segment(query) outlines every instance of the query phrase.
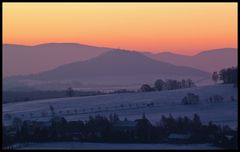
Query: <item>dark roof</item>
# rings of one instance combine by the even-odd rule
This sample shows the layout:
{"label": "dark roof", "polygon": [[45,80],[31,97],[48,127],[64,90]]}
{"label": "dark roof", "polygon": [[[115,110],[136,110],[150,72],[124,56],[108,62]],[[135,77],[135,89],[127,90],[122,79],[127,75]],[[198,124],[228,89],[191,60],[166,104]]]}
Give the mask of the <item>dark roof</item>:
{"label": "dark roof", "polygon": [[168,138],[169,139],[188,139],[192,136],[188,133],[186,134],[175,133],[173,133],[169,135]]}
{"label": "dark roof", "polygon": [[118,121],[113,124],[114,127],[134,127],[138,124],[136,123],[138,122],[125,120],[123,121]]}

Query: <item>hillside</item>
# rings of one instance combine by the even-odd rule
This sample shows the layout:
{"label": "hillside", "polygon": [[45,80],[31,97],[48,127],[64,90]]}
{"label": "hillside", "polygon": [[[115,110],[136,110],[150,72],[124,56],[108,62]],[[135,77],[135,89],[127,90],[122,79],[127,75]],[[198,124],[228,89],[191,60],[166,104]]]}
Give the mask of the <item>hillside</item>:
{"label": "hillside", "polygon": [[60,65],[69,63],[77,61],[83,61],[97,56],[101,54],[110,50],[109,48],[97,47],[79,44],[77,43],[48,43],[32,46],[21,45],[11,44],[3,44],[3,75],[4,77],[16,75],[29,74],[37,73],[55,68]]}
{"label": "hillside", "polygon": [[146,75],[144,74],[150,75],[159,74],[164,75],[197,76],[203,76],[203,77],[208,75],[208,73],[192,68],[186,67],[176,66],[166,63],[160,61],[156,61],[144,56],[140,53],[120,50],[114,50],[109,52],[108,52],[89,60],[81,62],[77,62],[63,65],[55,69],[37,74],[29,77],[29,78],[41,80],[43,79],[50,80],[55,79],[53,80],[60,79],[80,79],[92,77],[120,76],[125,76]]}
{"label": "hillside", "polygon": [[[44,86],[39,86],[46,83],[53,83],[60,88],[66,89],[66,85],[62,84],[66,82],[70,82],[68,86],[75,83],[87,84],[93,87],[95,86],[114,85],[125,85],[138,84],[138,88],[142,83],[153,83],[157,79],[185,79],[190,78],[194,80],[205,78],[210,79],[210,74],[193,68],[181,66],[177,66],[163,62],[154,60],[147,57],[137,52],[121,50],[113,50],[106,53],[104,53],[94,58],[84,61],[76,62],[60,66],[52,70],[30,75],[20,76],[11,77],[4,79],[4,89],[8,88],[9,86],[18,84],[22,86],[27,84],[32,85],[31,87],[38,85],[38,89],[39,88],[48,88]],[[52,88],[48,84],[47,84],[50,90]],[[77,87],[82,88],[82,85]]]}
{"label": "hillside", "polygon": [[[4,78],[9,76],[18,75],[33,74],[53,69],[61,65],[75,62],[84,61],[91,59],[103,53],[113,50],[112,48],[98,47],[86,45],[75,43],[48,43],[44,44],[30,46],[25,45],[9,44],[3,44],[3,76]],[[181,55],[169,52],[156,53],[145,52],[143,54],[153,59],[173,64],[179,66],[188,66],[209,72],[215,71],[226,67],[233,66],[237,65],[237,49],[233,48],[223,48],[221,49],[217,49],[205,51],[202,52],[193,56]]]}
{"label": "hillside", "polygon": [[[13,103],[3,104],[3,116],[8,113],[17,116],[19,116],[24,119],[33,119],[42,121],[51,119],[49,107],[51,104],[55,109],[56,113],[62,110],[62,114],[69,120],[80,119],[84,120],[88,119],[89,115],[94,115],[99,114],[109,116],[110,113],[117,113],[122,120],[126,116],[129,120],[134,120],[141,117],[141,116],[144,111],[148,119],[155,123],[160,119],[161,115],[168,115],[171,113],[175,117],[180,116],[188,116],[192,117],[194,113],[197,113],[201,118],[204,123],[208,123],[210,120],[216,123],[227,124],[235,128],[237,124],[237,102],[230,101],[231,96],[237,98],[237,89],[232,87],[232,85],[215,85],[213,86],[207,86],[177,90],[157,92],[135,93],[112,94],[95,96],[66,98],[46,100],[38,100],[30,102]],[[200,103],[197,105],[182,105],[181,100],[189,91],[200,96]],[[224,97],[224,102],[220,103],[210,103],[206,101],[207,98],[217,94]],[[42,112],[47,112],[48,116],[44,117],[40,116]],[[10,120],[4,119],[4,124],[9,124]],[[154,103],[154,106],[146,106],[150,103]],[[33,113],[33,117],[30,117],[29,113]],[[73,112],[77,109],[77,113]]]}
{"label": "hillside", "polygon": [[218,49],[203,51],[197,54],[192,56],[176,54],[175,53],[165,52],[156,54],[150,53],[143,53],[147,56],[154,59],[176,65],[183,66],[188,66],[212,73],[214,71],[219,71],[220,69],[235,66],[237,65],[237,56],[238,50],[235,48],[220,48],[222,49]]}

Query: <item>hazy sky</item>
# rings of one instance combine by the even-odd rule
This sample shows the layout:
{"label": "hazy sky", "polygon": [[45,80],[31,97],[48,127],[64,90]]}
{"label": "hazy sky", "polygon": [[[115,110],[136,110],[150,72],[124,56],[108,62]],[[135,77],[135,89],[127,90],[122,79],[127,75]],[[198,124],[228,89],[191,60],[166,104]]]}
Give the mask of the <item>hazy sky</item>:
{"label": "hazy sky", "polygon": [[74,42],[96,46],[117,47],[128,49],[157,52],[166,51],[170,51],[183,54],[194,54],[202,50],[226,47],[237,47],[237,3],[3,3],[3,43],[10,43],[32,45],[41,43],[58,42]]}

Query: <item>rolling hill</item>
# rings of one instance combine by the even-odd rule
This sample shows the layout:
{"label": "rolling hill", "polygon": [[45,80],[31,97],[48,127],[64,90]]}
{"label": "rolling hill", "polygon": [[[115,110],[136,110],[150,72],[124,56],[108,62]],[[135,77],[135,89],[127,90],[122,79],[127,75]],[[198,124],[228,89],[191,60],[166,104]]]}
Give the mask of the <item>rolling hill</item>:
{"label": "rolling hill", "polygon": [[37,74],[29,76],[27,77],[29,78],[41,80],[72,79],[80,79],[92,77],[121,76],[125,76],[148,75],[152,75],[157,74],[164,75],[195,76],[207,76],[208,73],[192,68],[180,66],[177,66],[166,63],[160,61],[156,61],[144,56],[141,53],[128,51],[118,50],[115,50],[108,52],[96,57],[86,61],[72,63],[63,65],[51,70]]}
{"label": "rolling hill", "polygon": [[77,43],[48,43],[32,46],[21,45],[11,44],[3,44],[3,77],[13,76],[14,75],[31,74],[40,72],[55,68],[60,65],[70,63],[76,61],[83,61],[99,55],[110,50],[110,48],[97,47],[79,44]]}
{"label": "rolling hill", "polygon": [[143,53],[147,56],[153,59],[181,66],[187,66],[195,68],[212,73],[212,72],[217,71],[221,70],[219,69],[235,66],[237,65],[237,56],[238,50],[235,48],[220,48],[222,49],[218,49],[203,51],[195,55],[191,56],[176,54],[169,52],[165,52],[156,54],[150,53]]}
{"label": "rolling hill", "polygon": [[[76,62],[68,64],[63,65],[51,70],[30,75],[20,76],[15,76],[4,79],[4,86],[10,86],[9,81],[11,84],[15,84],[25,81],[34,81],[39,83],[37,84],[42,84],[46,82],[56,82],[55,84],[59,86],[62,82],[71,81],[71,84],[78,81],[84,84],[103,85],[124,85],[137,84],[139,85],[145,83],[153,83],[155,80],[160,78],[165,79],[185,79],[190,78],[194,80],[205,78],[210,79],[210,74],[197,69],[181,66],[177,66],[163,62],[154,60],[147,57],[140,53],[131,51],[117,50],[112,50],[91,59],[84,61]],[[64,85],[64,90],[66,87]]]}
{"label": "rolling hill", "polygon": [[[232,84],[216,85],[197,87],[184,89],[155,92],[145,92],[131,93],[113,94],[83,97],[61,98],[57,99],[39,100],[28,102],[11,103],[3,104],[3,116],[6,114],[10,114],[21,117],[21,118],[26,120],[30,119],[44,121],[51,119],[49,105],[52,105],[55,109],[57,114],[62,111],[61,115],[65,116],[67,120],[74,120],[78,119],[85,120],[89,118],[89,115],[95,115],[100,114],[108,117],[110,113],[117,113],[123,120],[125,116],[132,121],[141,117],[143,112],[145,113],[147,118],[155,124],[160,119],[162,115],[168,115],[171,113],[174,117],[183,116],[187,116],[192,117],[194,113],[197,113],[200,117],[203,123],[207,123],[211,121],[215,123],[227,124],[234,128],[237,126],[237,120],[238,110],[237,101],[231,101],[231,95],[237,100],[237,88],[234,88]],[[182,105],[181,102],[182,98],[189,92],[193,93],[199,96],[200,104],[192,105]],[[219,103],[211,103],[206,101],[207,98],[215,95],[220,95],[224,97],[224,101]],[[3,123],[6,125],[12,122],[11,121],[3,118]],[[42,117],[41,112],[49,113],[47,117]],[[153,102],[154,106],[148,106],[146,105]],[[33,117],[30,117],[29,113],[33,113]],[[73,112],[77,109],[77,113]]]}
{"label": "rolling hill", "polygon": [[[53,69],[59,66],[74,62],[85,61],[91,59],[109,51],[113,50],[112,48],[98,47],[86,45],[75,43],[47,43],[38,45],[31,46],[12,44],[3,44],[3,78],[16,75],[22,75],[33,74]],[[179,66],[185,66],[194,68],[202,70],[208,72],[218,71],[219,69],[238,65],[237,64],[237,48],[220,48],[222,49],[217,49],[205,51],[192,56],[182,55],[169,52],[156,53],[144,52],[143,54],[155,60],[161,61]]]}

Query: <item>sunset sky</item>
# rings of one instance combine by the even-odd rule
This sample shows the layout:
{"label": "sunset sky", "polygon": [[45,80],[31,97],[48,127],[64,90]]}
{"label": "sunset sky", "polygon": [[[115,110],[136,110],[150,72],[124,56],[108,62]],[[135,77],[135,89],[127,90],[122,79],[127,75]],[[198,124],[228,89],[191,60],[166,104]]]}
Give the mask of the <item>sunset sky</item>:
{"label": "sunset sky", "polygon": [[3,43],[9,43],[29,45],[33,45],[42,43],[59,42],[73,42],[91,45],[135,50],[156,52],[169,51],[182,54],[195,54],[201,51],[209,49],[231,47],[237,47],[237,3],[3,3]]}

